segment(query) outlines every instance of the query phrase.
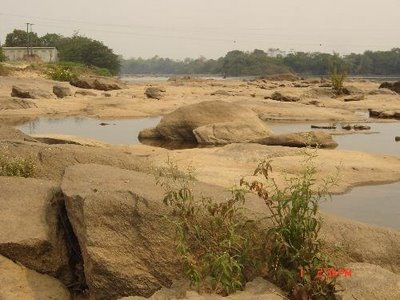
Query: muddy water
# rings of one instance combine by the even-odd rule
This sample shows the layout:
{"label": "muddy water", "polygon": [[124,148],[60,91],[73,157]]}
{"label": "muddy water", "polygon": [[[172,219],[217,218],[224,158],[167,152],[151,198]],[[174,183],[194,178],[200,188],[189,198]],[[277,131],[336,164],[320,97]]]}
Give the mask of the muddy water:
{"label": "muddy water", "polygon": [[138,135],[141,130],[152,127],[159,123],[160,117],[133,119],[105,120],[101,120],[82,117],[68,117],[70,118],[57,119],[41,118],[24,124],[17,127],[19,129],[28,134],[54,134],[71,135],[94,139],[112,144],[139,144]]}

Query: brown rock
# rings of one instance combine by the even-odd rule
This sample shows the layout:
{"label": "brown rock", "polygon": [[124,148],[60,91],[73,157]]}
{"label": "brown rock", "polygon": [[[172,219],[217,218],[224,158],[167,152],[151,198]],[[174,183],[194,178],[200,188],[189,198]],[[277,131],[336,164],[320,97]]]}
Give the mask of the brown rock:
{"label": "brown rock", "polygon": [[378,266],[366,263],[353,263],[346,265],[346,269],[350,269],[352,273],[350,277],[338,276],[337,283],[338,290],[344,290],[336,294],[337,299],[346,300],[360,299],[367,300],[377,300],[396,299],[400,299],[400,276]]}
{"label": "brown rock", "polygon": [[166,92],[166,90],[165,89],[157,87],[150,87],[145,90],[145,94],[147,97],[147,98],[160,100],[164,95],[162,94]]}
{"label": "brown rock", "polygon": [[398,82],[389,83],[391,82],[385,82],[381,84],[379,88],[381,89],[383,88],[391,90],[399,94],[400,94],[400,81],[396,81]]}
{"label": "brown rock", "polygon": [[210,94],[213,96],[230,96],[230,93],[224,90],[218,90],[213,92]]}
{"label": "brown rock", "polygon": [[34,87],[30,87],[23,85],[17,85],[19,86],[14,85],[13,87],[12,85],[12,91],[11,96],[13,97],[22,98],[26,98],[37,99],[44,98],[48,99],[55,98],[53,94],[41,89]]}
{"label": "brown rock", "polygon": [[350,97],[345,98],[344,101],[345,102],[352,102],[364,100],[365,96],[364,98],[364,95],[360,94],[362,95],[357,95]]}
{"label": "brown rock", "polygon": [[59,219],[60,209],[60,204],[58,201],[60,190],[56,184],[48,181],[15,177],[0,177],[0,254],[14,261],[17,261],[30,269],[56,277],[66,283],[70,283],[71,277],[66,242],[64,238],[64,232]]}
{"label": "brown rock", "polygon": [[80,96],[96,96],[98,95],[94,92],[86,90],[79,90],[75,92],[75,97]]}
{"label": "brown rock", "polygon": [[193,130],[196,140],[198,144],[219,145],[233,143],[242,143],[247,142],[267,136],[271,135],[271,131],[267,130],[265,126],[261,123],[257,122],[257,123],[233,121],[234,122],[228,122],[216,123],[199,127]]}
{"label": "brown rock", "polygon": [[49,276],[37,273],[37,272],[30,270],[0,255],[0,299],[5,300],[14,300],[18,299],[25,300],[71,300],[70,294],[66,287],[61,283],[55,279]]}
{"label": "brown rock", "polygon": [[291,96],[283,95],[279,92],[274,92],[270,97],[266,96],[265,99],[270,99],[278,101],[289,102],[297,102],[301,99],[300,98]]}
{"label": "brown rock", "polygon": [[59,85],[55,85],[54,87],[53,85],[53,92],[58,98],[62,98],[73,95],[72,94],[71,91],[69,87]]}
{"label": "brown rock", "polygon": [[0,140],[14,140],[31,141],[35,141],[35,139],[25,134],[19,130],[14,128],[14,127],[9,126],[0,124]]}
{"label": "brown rock", "polygon": [[309,146],[314,147],[329,148],[333,148],[337,147],[337,143],[333,140],[331,134],[321,131],[312,131],[310,132],[305,132],[284,134],[274,135],[255,141],[255,142],[266,145],[275,145],[291,147],[305,147]]}
{"label": "brown rock", "polygon": [[177,140],[193,142],[197,141],[194,132],[193,132],[196,128],[217,123],[235,122],[246,123],[248,127],[252,127],[255,131],[259,132],[263,128],[266,135],[270,134],[270,129],[258,118],[257,114],[250,109],[237,105],[218,100],[216,101],[208,101],[181,107],[169,114],[163,117],[156,128],[159,134],[166,140]]}
{"label": "brown rock", "polygon": [[107,77],[93,76],[81,76],[77,78],[70,81],[70,84],[79,88],[88,89],[93,89],[100,90],[104,91],[117,90],[121,89],[125,87],[124,83],[116,79]]}

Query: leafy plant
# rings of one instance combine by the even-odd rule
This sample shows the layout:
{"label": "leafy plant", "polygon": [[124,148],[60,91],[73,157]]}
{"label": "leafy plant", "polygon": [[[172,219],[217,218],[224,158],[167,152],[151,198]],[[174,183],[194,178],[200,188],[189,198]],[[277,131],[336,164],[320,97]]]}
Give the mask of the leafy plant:
{"label": "leafy plant", "polygon": [[189,169],[185,172],[180,171],[175,163],[169,160],[166,168],[160,168],[157,177],[157,181],[165,190],[164,204],[172,208],[172,215],[167,217],[174,225],[176,230],[176,249],[182,261],[185,273],[193,285],[199,288],[210,289],[214,292],[227,295],[243,288],[244,283],[247,282],[252,273],[259,273],[263,259],[263,248],[261,234],[257,227],[256,222],[248,220],[243,213],[243,205],[245,201],[245,192],[241,189],[232,189],[231,198],[225,201],[217,202],[210,198],[204,197],[196,198],[192,190],[193,176],[193,170]]}
{"label": "leafy plant", "polygon": [[0,176],[4,176],[27,177],[33,177],[36,167],[34,161],[30,158],[14,157],[10,157],[4,153],[0,153]]}
{"label": "leafy plant", "polygon": [[338,72],[336,67],[331,71],[330,77],[332,84],[333,89],[336,94],[339,95],[343,94],[344,84],[344,82],[347,77],[346,73],[344,72]]}
{"label": "leafy plant", "polygon": [[48,68],[46,73],[50,79],[58,81],[70,81],[77,77],[78,77],[78,73],[74,70],[71,68],[64,66],[55,64]]}
{"label": "leafy plant", "polygon": [[304,171],[300,176],[286,179],[285,187],[280,188],[270,174],[272,170],[271,161],[262,161],[253,174],[258,178],[251,182],[242,179],[241,184],[264,200],[270,212],[269,218],[272,224],[270,228],[266,230],[268,255],[267,264],[270,278],[285,290],[289,292],[294,299],[333,299],[335,288],[335,279],[328,276],[321,276],[326,268],[333,266],[329,258],[322,253],[323,242],[319,237],[322,219],[319,215],[319,201],[328,196],[329,187],[335,184],[335,179],[331,178],[325,181],[322,187],[316,188],[316,169],[312,161],[314,154],[308,152],[304,167]]}

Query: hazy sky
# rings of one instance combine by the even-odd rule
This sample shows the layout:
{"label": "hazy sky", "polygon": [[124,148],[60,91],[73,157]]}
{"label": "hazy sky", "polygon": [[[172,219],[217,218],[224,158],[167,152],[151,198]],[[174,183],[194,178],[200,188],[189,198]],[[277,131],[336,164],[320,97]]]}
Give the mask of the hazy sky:
{"label": "hazy sky", "polygon": [[6,34],[16,28],[25,29],[25,22],[34,23],[33,30],[40,35],[50,32],[71,35],[74,31],[102,41],[116,52],[126,57],[151,57],[155,55],[174,58],[197,57],[201,55],[211,58],[222,56],[228,51],[235,49],[244,50],[278,48],[285,50],[333,52],[337,51],[341,53],[362,52],[367,49],[374,50],[386,50],[400,46],[400,0],[262,0],[66,0],[1,0],[0,21],[0,38],[3,43]]}

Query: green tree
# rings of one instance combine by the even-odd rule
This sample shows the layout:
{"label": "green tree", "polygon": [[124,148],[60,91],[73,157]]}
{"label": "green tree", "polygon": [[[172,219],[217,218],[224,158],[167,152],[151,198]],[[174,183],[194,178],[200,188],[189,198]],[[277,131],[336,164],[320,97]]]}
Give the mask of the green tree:
{"label": "green tree", "polygon": [[15,29],[14,31],[8,34],[7,33],[5,45],[7,47],[26,47],[28,44],[28,37],[29,35],[29,42],[31,46],[36,47],[41,45],[40,39],[36,33],[32,32],[31,31],[28,35],[27,32],[23,30],[21,30]]}
{"label": "green tree", "polygon": [[2,47],[0,47],[0,62],[7,60],[6,59],[5,55],[4,55]]}
{"label": "green tree", "polygon": [[54,33],[47,33],[47,34],[41,37],[40,38],[40,42],[41,46],[46,47],[57,47],[58,45],[64,37],[61,35]]}
{"label": "green tree", "polygon": [[113,74],[118,74],[120,67],[120,61],[118,55],[114,54],[112,49],[109,48],[101,42],[83,36],[75,35],[73,37],[63,38],[58,43],[59,56],[61,61],[67,61],[76,62],[91,66],[108,69]]}

